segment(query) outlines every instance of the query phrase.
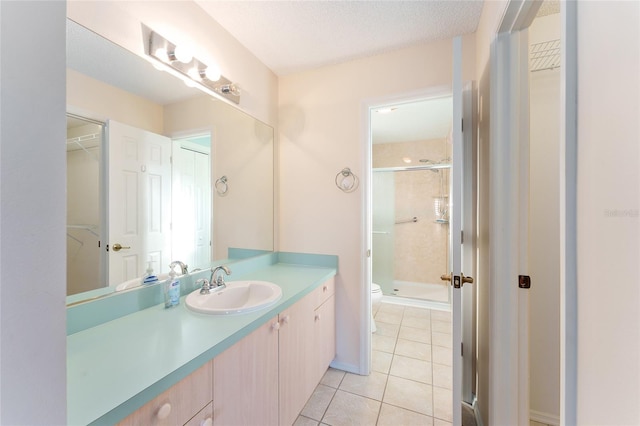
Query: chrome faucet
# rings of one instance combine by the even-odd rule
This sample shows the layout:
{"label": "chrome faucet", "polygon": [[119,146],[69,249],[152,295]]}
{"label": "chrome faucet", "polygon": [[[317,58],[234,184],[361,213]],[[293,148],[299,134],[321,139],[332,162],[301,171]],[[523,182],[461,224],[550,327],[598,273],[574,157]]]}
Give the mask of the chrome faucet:
{"label": "chrome faucet", "polygon": [[228,277],[231,273],[231,270],[226,266],[219,266],[213,269],[212,268],[212,273],[209,281],[211,286],[220,289],[226,287],[226,285],[224,281],[224,277],[220,271],[224,271],[224,272]]}
{"label": "chrome faucet", "polygon": [[172,269],[176,266],[180,266],[181,270],[181,274],[184,275],[188,274],[188,265],[180,261],[174,261],[169,265],[170,267],[170,269]]}
{"label": "chrome faucet", "polygon": [[211,288],[209,280],[205,279],[200,279],[196,281],[196,285],[201,284],[201,287],[200,294],[204,295],[210,293]]}

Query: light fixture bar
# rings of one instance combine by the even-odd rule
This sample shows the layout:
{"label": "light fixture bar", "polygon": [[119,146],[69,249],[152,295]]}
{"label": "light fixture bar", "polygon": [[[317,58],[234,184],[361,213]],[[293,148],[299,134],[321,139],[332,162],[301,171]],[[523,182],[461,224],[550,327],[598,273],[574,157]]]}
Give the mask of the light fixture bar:
{"label": "light fixture bar", "polygon": [[169,67],[196,83],[237,104],[240,102],[240,91],[236,85],[228,79],[220,74],[220,72],[193,56],[181,46],[180,47],[166,39],[154,31],[143,25],[143,35],[146,41],[145,45],[147,50],[145,53],[164,65]]}

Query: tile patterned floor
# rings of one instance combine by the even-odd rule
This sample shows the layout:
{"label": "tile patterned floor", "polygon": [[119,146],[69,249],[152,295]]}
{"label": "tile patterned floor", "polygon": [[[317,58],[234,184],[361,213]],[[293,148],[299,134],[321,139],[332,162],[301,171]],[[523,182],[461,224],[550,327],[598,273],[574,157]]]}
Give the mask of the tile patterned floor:
{"label": "tile patterned floor", "polygon": [[[345,425],[370,426],[444,426],[451,425],[452,418],[451,321],[450,313],[446,312],[386,303],[382,303],[374,315],[378,330],[372,337],[372,373],[368,376],[357,375],[329,368],[293,426],[341,426]],[[548,426],[531,420],[530,426]]]}
{"label": "tile patterned floor", "polygon": [[451,405],[451,326],[450,313],[422,308],[382,303],[374,315],[378,330],[372,337],[372,373],[368,376],[362,376],[333,369],[329,369],[302,411],[294,426],[393,425],[420,425],[441,426],[450,425],[452,420]]}

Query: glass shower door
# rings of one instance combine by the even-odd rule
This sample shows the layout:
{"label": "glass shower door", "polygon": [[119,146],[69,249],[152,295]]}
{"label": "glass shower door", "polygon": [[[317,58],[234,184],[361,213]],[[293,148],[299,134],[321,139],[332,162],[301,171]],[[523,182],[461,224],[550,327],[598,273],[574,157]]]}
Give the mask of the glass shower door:
{"label": "glass shower door", "polygon": [[394,261],[395,229],[394,231],[395,217],[395,178],[393,172],[373,172],[372,199],[372,261],[373,267],[372,274],[373,282],[381,286],[383,294],[388,295],[393,294],[394,288],[394,278],[395,272]]}

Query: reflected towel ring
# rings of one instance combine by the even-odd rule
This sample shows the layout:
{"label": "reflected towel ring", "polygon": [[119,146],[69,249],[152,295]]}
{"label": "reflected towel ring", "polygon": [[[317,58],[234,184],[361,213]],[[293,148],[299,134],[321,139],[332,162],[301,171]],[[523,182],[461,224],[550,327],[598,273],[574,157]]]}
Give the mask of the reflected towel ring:
{"label": "reflected towel ring", "polygon": [[352,173],[352,172],[349,168],[345,167],[336,175],[335,179],[335,183],[337,187],[345,193],[349,193],[354,191],[358,188],[359,184],[359,180],[356,175]]}
{"label": "reflected towel ring", "polygon": [[226,176],[226,175],[216,180],[214,185],[217,193],[221,196],[227,195],[226,194],[228,190],[228,180]]}

